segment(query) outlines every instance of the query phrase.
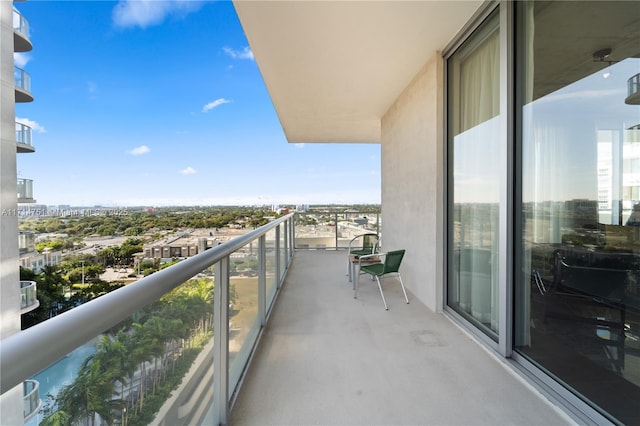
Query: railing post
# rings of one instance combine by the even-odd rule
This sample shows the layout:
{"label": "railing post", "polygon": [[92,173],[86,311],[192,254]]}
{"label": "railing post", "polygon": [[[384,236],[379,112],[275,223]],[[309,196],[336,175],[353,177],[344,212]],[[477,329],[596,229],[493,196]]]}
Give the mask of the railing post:
{"label": "railing post", "polygon": [[285,270],[288,269],[289,261],[289,234],[288,223],[286,222],[282,224],[282,225],[284,232],[284,247],[283,251],[285,258]]}
{"label": "railing post", "polygon": [[228,387],[229,373],[228,357],[229,339],[229,321],[228,317],[229,295],[229,257],[225,256],[215,267],[214,308],[214,417],[215,425],[226,425],[228,421],[229,409],[229,391]]}
{"label": "railing post", "polygon": [[276,280],[277,288],[279,289],[281,284],[280,257],[281,257],[280,250],[280,226],[275,227],[275,264],[276,262],[275,268]]}
{"label": "railing post", "polygon": [[336,213],[334,213],[335,237],[335,248],[337,251],[338,247],[338,214]]}
{"label": "railing post", "polygon": [[263,234],[259,239],[258,250],[258,291],[259,317],[261,322],[261,326],[265,327],[266,323],[267,300],[266,291],[266,238]]}
{"label": "railing post", "polygon": [[292,244],[291,246],[292,250],[292,254],[295,247],[296,242],[295,239],[295,217],[301,214],[299,213],[295,213],[293,217],[291,219],[291,224],[292,234]]}
{"label": "railing post", "polygon": [[288,225],[290,228],[290,251],[288,255],[289,257],[288,263],[289,261],[289,264],[293,256],[295,249],[295,216],[294,216],[289,219]]}

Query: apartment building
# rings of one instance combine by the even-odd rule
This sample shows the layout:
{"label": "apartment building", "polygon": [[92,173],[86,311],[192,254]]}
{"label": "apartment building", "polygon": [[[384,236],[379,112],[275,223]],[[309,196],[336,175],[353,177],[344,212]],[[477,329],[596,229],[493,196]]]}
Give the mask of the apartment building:
{"label": "apartment building", "polygon": [[402,275],[412,293],[432,310],[451,317],[582,422],[640,424],[640,238],[631,216],[638,207],[638,153],[640,112],[640,2],[499,1],[335,2],[235,2],[235,7],[289,143],[381,143],[383,240],[385,249],[406,248]]}
{"label": "apartment building", "polygon": [[[39,303],[36,296],[36,283],[29,281],[20,281],[19,262],[18,203],[30,203],[35,201],[33,197],[33,181],[17,176],[17,154],[26,155],[35,151],[31,138],[31,130],[28,125],[16,121],[14,104],[33,101],[30,86],[30,76],[26,71],[14,65],[14,53],[27,52],[32,49],[29,33],[28,21],[11,2],[0,2],[0,9],[0,79],[1,83],[0,100],[1,123],[0,166],[0,213],[0,336],[4,338],[20,331],[20,315],[38,307]],[[38,384],[33,381],[27,381],[2,395],[2,408],[0,415],[0,424],[21,424],[28,419],[39,410]],[[25,248],[28,244],[27,236],[22,237]]]}

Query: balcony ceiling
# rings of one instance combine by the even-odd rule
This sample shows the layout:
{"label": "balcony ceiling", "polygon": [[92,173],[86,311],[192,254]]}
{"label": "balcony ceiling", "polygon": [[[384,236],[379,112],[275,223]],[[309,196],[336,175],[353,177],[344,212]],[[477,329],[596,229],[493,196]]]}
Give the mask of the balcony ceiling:
{"label": "balcony ceiling", "polygon": [[286,135],[288,142],[380,142],[380,119],[434,51],[442,50],[481,5],[481,1],[259,1],[235,0],[234,5]]}

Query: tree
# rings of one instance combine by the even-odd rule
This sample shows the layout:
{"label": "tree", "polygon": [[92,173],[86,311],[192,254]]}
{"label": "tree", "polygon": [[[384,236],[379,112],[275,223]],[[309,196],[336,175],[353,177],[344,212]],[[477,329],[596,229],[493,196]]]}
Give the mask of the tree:
{"label": "tree", "polygon": [[62,276],[55,266],[46,265],[40,274],[36,275],[31,271],[25,269],[21,269],[21,279],[30,278],[29,280],[36,281],[37,289],[37,296],[40,306],[34,310],[23,315],[22,318],[22,328],[25,329],[50,318],[71,308],[65,298],[64,290],[70,285]]}
{"label": "tree", "polygon": [[68,426],[70,423],[70,416],[66,411],[58,410],[47,416],[40,422],[39,426]]}
{"label": "tree", "polygon": [[61,389],[57,398],[58,408],[69,414],[69,423],[72,424],[87,419],[90,426],[94,425],[96,414],[109,424],[113,423],[114,416],[113,411],[123,409],[123,401],[113,398],[115,388],[114,381],[118,379],[119,372],[109,368],[109,364],[102,366],[104,361],[94,354],[86,359],[83,363],[76,379],[70,384]]}

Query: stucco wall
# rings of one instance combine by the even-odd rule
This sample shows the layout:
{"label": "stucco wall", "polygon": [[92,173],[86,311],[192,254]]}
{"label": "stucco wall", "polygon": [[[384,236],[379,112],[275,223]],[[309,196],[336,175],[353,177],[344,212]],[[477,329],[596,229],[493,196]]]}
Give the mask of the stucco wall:
{"label": "stucco wall", "polygon": [[401,269],[403,281],[408,289],[432,310],[440,312],[442,305],[444,252],[443,247],[444,228],[442,219],[443,205],[443,94],[443,62],[440,52],[434,52],[412,81],[385,114],[382,120],[382,189],[383,247],[385,251],[403,248],[407,250]]}

